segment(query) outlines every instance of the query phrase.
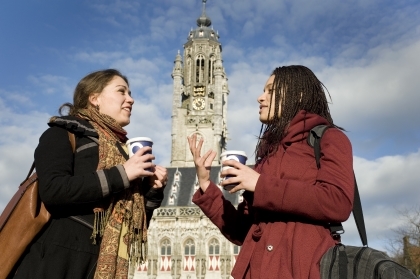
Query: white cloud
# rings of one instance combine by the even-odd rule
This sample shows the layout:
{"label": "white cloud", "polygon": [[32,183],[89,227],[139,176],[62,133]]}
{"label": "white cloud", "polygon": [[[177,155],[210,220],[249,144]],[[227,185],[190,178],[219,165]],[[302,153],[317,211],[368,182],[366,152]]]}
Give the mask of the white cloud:
{"label": "white cloud", "polygon": [[[355,172],[362,203],[367,233],[372,247],[385,250],[389,240],[393,237],[393,230],[402,226],[404,222],[398,212],[401,208],[411,208],[417,205],[420,198],[420,193],[418,190],[418,183],[420,180],[420,174],[417,169],[420,164],[420,149],[416,152],[405,155],[387,156],[370,161],[359,157],[355,157],[354,162]],[[350,243],[359,245],[360,243],[355,224],[352,217],[344,225],[346,232],[343,238],[348,240]]]}
{"label": "white cloud", "polygon": [[19,185],[25,178],[34,159],[33,154],[39,138],[42,133],[47,127],[47,123],[50,116],[45,113],[35,111],[24,114],[19,114],[14,112],[7,107],[0,97],[0,125],[2,132],[0,135],[0,167],[2,180],[2,184],[0,188],[0,210],[2,210],[8,201],[17,189]]}

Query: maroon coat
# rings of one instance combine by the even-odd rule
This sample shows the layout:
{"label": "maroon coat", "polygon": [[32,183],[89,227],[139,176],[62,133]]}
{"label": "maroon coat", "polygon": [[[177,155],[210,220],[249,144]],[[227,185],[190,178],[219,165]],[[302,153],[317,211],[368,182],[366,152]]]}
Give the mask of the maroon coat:
{"label": "maroon coat", "polygon": [[327,129],[321,141],[321,169],[317,169],[313,148],[308,145],[306,141],[309,130],[315,126],[328,123],[325,119],[315,114],[305,113],[301,111],[291,122],[288,132],[282,141],[277,152],[271,157],[256,165],[255,170],[261,174],[257,182],[254,193],[246,191],[243,195],[244,201],[236,208],[224,198],[218,187],[212,182],[204,194],[200,189],[193,195],[193,200],[219,229],[228,240],[242,247],[231,275],[236,279],[249,278],[320,279],[319,263],[323,254],[331,247],[335,245],[328,228],[328,222],[342,222],[348,219],[352,209],[354,193],[353,161],[351,144],[343,132],[335,128]]}

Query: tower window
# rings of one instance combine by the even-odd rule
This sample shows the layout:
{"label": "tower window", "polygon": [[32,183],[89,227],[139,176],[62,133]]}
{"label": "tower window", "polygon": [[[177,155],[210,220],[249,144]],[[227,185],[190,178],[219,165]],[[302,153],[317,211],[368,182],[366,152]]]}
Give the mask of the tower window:
{"label": "tower window", "polygon": [[204,74],[204,57],[203,55],[199,55],[197,58],[196,63],[196,82],[201,83],[203,82]]}

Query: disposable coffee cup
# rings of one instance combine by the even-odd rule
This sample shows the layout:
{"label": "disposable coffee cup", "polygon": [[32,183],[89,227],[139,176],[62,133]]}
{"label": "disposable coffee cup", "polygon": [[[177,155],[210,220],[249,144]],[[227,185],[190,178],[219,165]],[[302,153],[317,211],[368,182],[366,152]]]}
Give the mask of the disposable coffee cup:
{"label": "disposable coffee cup", "polygon": [[[247,157],[245,152],[244,151],[234,150],[230,150],[222,153],[220,157],[221,158],[221,162],[228,160],[234,160],[240,162],[240,163],[245,165],[247,160]],[[224,186],[225,191],[229,191],[237,185],[239,184],[237,183],[233,183],[235,184],[229,184]],[[222,171],[226,169],[231,168],[230,166],[222,166]],[[232,175],[228,175],[224,178],[227,179],[234,176]]]}
{"label": "disposable coffee cup", "polygon": [[[137,137],[129,139],[126,143],[127,147],[129,156],[130,158],[140,149],[146,146],[148,146],[152,147],[153,143],[152,139],[147,137]],[[153,153],[150,151],[146,153]]]}

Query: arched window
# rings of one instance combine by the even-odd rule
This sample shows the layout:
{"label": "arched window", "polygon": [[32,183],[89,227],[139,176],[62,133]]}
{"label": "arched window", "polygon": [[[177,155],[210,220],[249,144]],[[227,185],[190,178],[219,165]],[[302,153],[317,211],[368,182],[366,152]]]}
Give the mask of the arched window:
{"label": "arched window", "polygon": [[161,256],[170,256],[171,254],[171,245],[169,240],[167,239],[166,239],[161,242]]}
{"label": "arched window", "polygon": [[187,60],[186,64],[187,63],[185,76],[186,80],[186,85],[190,85],[193,80],[193,75],[192,77],[193,71],[192,67],[193,67],[192,59],[190,55],[189,54],[186,60]]}
{"label": "arched window", "polygon": [[220,254],[220,250],[219,241],[216,239],[212,239],[209,244],[209,256],[218,256]]}
{"label": "arched window", "polygon": [[215,59],[214,55],[211,55],[209,60],[208,71],[208,82],[209,84],[213,84],[214,82],[214,65]]}
{"label": "arched window", "polygon": [[195,255],[195,245],[193,240],[191,239],[189,239],[185,242],[184,251],[185,256],[191,256]]}
{"label": "arched window", "polygon": [[171,270],[171,244],[169,239],[163,239],[160,244],[160,271],[165,272],[170,272]]}
{"label": "arched window", "polygon": [[195,272],[196,267],[195,248],[195,244],[193,239],[188,239],[184,244],[184,253],[183,270],[186,272]]}
{"label": "arched window", "polygon": [[204,56],[200,54],[201,55],[198,55],[196,62],[196,81],[197,83],[201,83],[203,82],[204,74]]}
{"label": "arched window", "polygon": [[219,271],[220,269],[220,245],[218,240],[214,238],[212,239],[211,239],[208,245],[208,270],[211,271]]}

